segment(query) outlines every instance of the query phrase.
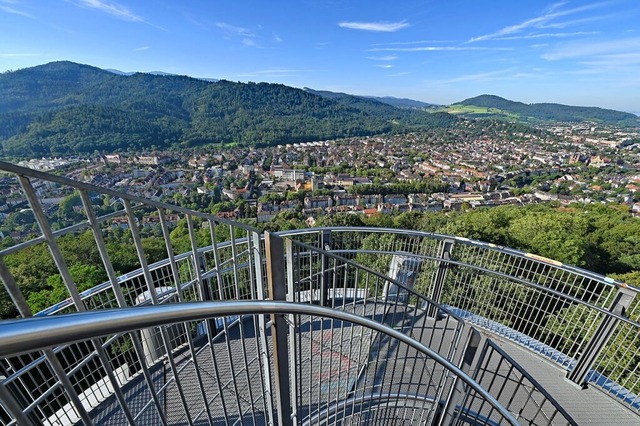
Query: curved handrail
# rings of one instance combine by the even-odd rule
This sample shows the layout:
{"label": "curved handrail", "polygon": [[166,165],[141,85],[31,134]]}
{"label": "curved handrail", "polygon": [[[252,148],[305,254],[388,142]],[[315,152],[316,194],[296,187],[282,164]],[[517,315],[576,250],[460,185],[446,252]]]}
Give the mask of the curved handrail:
{"label": "curved handrail", "polygon": [[453,318],[462,323],[466,322],[460,316],[453,312],[447,307],[435,301],[431,298],[423,294],[416,291],[412,288],[394,278],[389,277],[370,268],[364,265],[361,265],[349,259],[343,257],[333,252],[318,248],[312,246],[298,241],[294,241],[294,244],[300,247],[328,257],[329,258],[342,262],[344,264],[354,267],[375,277],[381,280],[386,281],[401,288],[412,295],[417,297],[439,309],[445,312]]}
{"label": "curved handrail", "polygon": [[346,227],[323,227],[281,231],[274,234],[284,237],[303,235],[319,234],[323,231],[340,232],[349,232],[391,234],[428,238],[439,240],[450,239],[463,244],[483,248],[494,251],[509,254],[520,258],[537,261],[541,263],[597,281],[601,283],[617,287],[623,287],[630,288],[640,294],[640,288],[621,282],[609,277],[572,265],[546,258],[542,256],[507,247],[468,238],[424,231],[400,229],[396,228],[358,227],[348,226]]}
{"label": "curved handrail", "polygon": [[[621,314],[609,310],[578,298],[544,286],[540,284],[510,275],[505,273],[469,263],[448,259],[443,259],[431,256],[418,254],[411,254],[412,257],[442,262],[446,264],[465,267],[502,278],[513,281],[528,287],[534,288],[565,299],[574,303],[582,305],[606,315],[639,328],[640,330],[640,322],[635,321]],[[396,252],[384,250],[336,250],[337,254],[346,252],[353,253],[386,254],[391,255],[396,254]],[[418,293],[395,280],[388,278],[384,278],[390,282],[401,287],[415,295],[422,297],[435,305],[440,305],[427,296]],[[384,275],[376,272],[367,267],[348,260],[335,254],[333,256],[347,263],[353,264],[373,274],[384,277]],[[463,318],[452,312],[445,305],[440,308],[455,316],[456,319],[463,320]],[[324,253],[328,256],[335,252],[326,252],[320,249],[314,248],[317,252]],[[312,249],[312,246],[304,245]]]}
{"label": "curved handrail", "polygon": [[265,301],[228,301],[224,302],[197,302],[92,311],[36,318],[30,318],[4,321],[0,323],[0,356],[6,357],[94,338],[110,334],[126,332],[163,325],[234,315],[300,314],[329,318],[360,325],[386,335],[403,343],[427,356],[456,376],[483,398],[512,425],[519,425],[517,419],[467,374],[454,364],[431,349],[401,332],[370,319],[345,312],[318,306],[287,302]]}

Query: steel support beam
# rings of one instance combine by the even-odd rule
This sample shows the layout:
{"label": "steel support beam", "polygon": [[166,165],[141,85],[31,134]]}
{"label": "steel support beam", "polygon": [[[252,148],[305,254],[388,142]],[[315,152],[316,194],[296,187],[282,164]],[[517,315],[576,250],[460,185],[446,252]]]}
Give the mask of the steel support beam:
{"label": "steel support beam", "polygon": [[[593,335],[582,351],[573,369],[567,373],[567,378],[583,388],[587,388],[587,376],[593,367],[602,351],[610,340],[620,320],[613,315],[606,315],[601,322]],[[614,314],[620,316],[625,316],[625,312],[629,307],[634,298],[636,293],[626,287],[619,287],[609,311]]]}
{"label": "steel support beam", "polygon": [[[440,260],[435,274],[433,279],[431,299],[437,303],[442,303],[442,294],[448,268],[449,268],[449,262],[455,241],[451,239],[444,239],[441,244],[441,249],[439,255]],[[437,306],[429,304],[428,306],[427,315],[430,317],[437,317],[438,311]]]}
{"label": "steel support beam", "polygon": [[[291,400],[289,390],[290,386],[288,348],[288,325],[284,315],[272,314],[273,361],[275,377],[275,390],[278,425],[292,425],[292,418]],[[286,301],[285,249],[283,238],[270,233],[266,232],[265,237],[267,264],[267,274],[270,298],[275,301]]]}
{"label": "steel support beam", "polygon": [[[323,254],[321,255],[322,261],[322,270],[320,294],[320,302],[321,306],[329,306],[329,289],[332,277],[331,271],[329,270],[330,260],[328,257]],[[320,241],[322,250],[329,251],[331,250],[331,230],[323,230],[321,235],[321,239]]]}
{"label": "steel support beam", "polygon": [[[466,385],[457,376],[446,399],[439,421],[435,423],[439,426],[452,424],[455,417],[457,404],[461,401],[462,397],[466,391]],[[475,357],[481,341],[481,335],[475,328],[471,328],[469,337],[466,344],[464,353],[459,366],[462,371],[468,374]]]}

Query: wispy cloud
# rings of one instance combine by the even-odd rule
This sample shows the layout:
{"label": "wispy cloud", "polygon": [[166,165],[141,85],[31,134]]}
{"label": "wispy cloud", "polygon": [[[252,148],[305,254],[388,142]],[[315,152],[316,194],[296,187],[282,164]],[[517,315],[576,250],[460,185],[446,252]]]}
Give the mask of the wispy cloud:
{"label": "wispy cloud", "polygon": [[500,80],[512,77],[511,73],[516,69],[512,68],[505,69],[481,73],[477,73],[464,75],[448,79],[436,80],[429,80],[428,83],[437,84],[449,84],[472,81],[473,82],[483,82],[496,80]]}
{"label": "wispy cloud", "polygon": [[232,36],[251,37],[251,38],[256,37],[256,34],[252,31],[246,28],[241,27],[222,22],[218,22],[214,25],[222,30],[228,35]]}
{"label": "wispy cloud", "polygon": [[42,54],[34,53],[0,53],[0,58],[11,58],[32,57],[38,57],[43,56]]}
{"label": "wispy cloud", "polygon": [[277,43],[282,43],[283,41],[283,40],[279,35],[275,34],[273,36],[273,40]]}
{"label": "wispy cloud", "polygon": [[141,46],[139,47],[134,49],[134,51],[145,51],[150,49],[150,46]]}
{"label": "wispy cloud", "polygon": [[399,22],[339,22],[338,27],[359,30],[379,32],[394,32],[410,26],[410,24],[405,21]]}
{"label": "wispy cloud", "polygon": [[[527,30],[533,30],[549,28],[561,28],[578,23],[579,20],[561,22],[559,18],[567,17],[591,10],[601,8],[611,3],[607,2],[594,3],[568,9],[562,9],[566,4],[565,2],[555,3],[555,4],[548,8],[542,15],[529,19],[517,24],[505,27],[493,33],[483,35],[469,39],[469,42],[474,42],[499,39],[508,36],[518,34]],[[590,17],[582,19],[594,20],[600,19],[600,17]]]}
{"label": "wispy cloud", "polygon": [[405,72],[399,72],[391,74],[388,74],[389,77],[400,77],[408,75],[412,73],[413,72],[407,71],[403,71]]}
{"label": "wispy cloud", "polygon": [[408,45],[427,44],[450,43],[454,42],[451,40],[420,40],[416,41],[407,41],[397,42],[375,43],[369,46],[395,46]]}
{"label": "wispy cloud", "polygon": [[587,36],[601,34],[597,31],[581,31],[579,32],[550,33],[542,33],[519,35],[513,36],[499,37],[493,39],[495,40],[509,40],[530,39],[553,38],[565,38]]}
{"label": "wispy cloud", "polygon": [[640,37],[632,37],[634,38],[619,39],[596,42],[579,42],[567,43],[557,46],[543,54],[541,58],[551,61],[564,60],[562,59],[585,58],[600,55],[604,55],[634,53],[640,52]]}
{"label": "wispy cloud", "polygon": [[230,24],[223,22],[218,22],[214,25],[220,29],[224,32],[226,38],[231,39],[239,40],[242,45],[246,47],[257,48],[262,47],[258,41],[259,37],[253,30],[246,28]]}
{"label": "wispy cloud", "polygon": [[17,1],[13,0],[0,0],[0,11],[10,14],[16,15],[32,19],[35,19],[35,17],[29,13],[17,8],[21,4]]}
{"label": "wispy cloud", "polygon": [[393,67],[393,65],[389,64],[377,64],[379,65],[375,65],[380,68],[389,69]]}
{"label": "wispy cloud", "polygon": [[383,56],[378,56],[368,57],[366,58],[372,60],[385,61],[392,61],[398,59],[398,56],[394,55],[387,55]]}
{"label": "wispy cloud", "polygon": [[95,9],[115,17],[122,20],[134,22],[142,22],[147,23],[144,18],[136,14],[127,7],[115,2],[104,0],[70,0],[71,3],[77,6],[87,8]]}
{"label": "wispy cloud", "polygon": [[394,52],[426,52],[449,51],[490,51],[488,50],[506,51],[513,50],[513,48],[503,47],[494,48],[494,47],[465,46],[464,46],[420,46],[416,47],[381,47],[368,49],[368,51],[373,52],[391,51]]}

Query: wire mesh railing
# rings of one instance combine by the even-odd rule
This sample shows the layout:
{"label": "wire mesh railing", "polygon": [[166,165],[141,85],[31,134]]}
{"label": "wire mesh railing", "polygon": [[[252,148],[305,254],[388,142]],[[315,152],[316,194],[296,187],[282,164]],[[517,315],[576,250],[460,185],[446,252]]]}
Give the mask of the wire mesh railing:
{"label": "wire mesh railing", "polygon": [[[252,227],[196,211],[125,194],[0,162],[0,169],[15,173],[38,228],[32,238],[0,251],[1,305],[4,317],[56,316],[66,313],[153,305],[172,306],[194,301],[231,300],[281,300],[311,307],[318,305],[363,318],[403,334],[467,372],[471,364],[463,364],[472,325],[506,337],[562,365],[576,383],[592,382],[636,411],[640,411],[638,357],[640,342],[636,290],[596,274],[515,250],[454,237],[401,230],[362,228],[311,229],[264,235]],[[399,423],[423,423],[445,418],[442,411],[455,390],[456,377],[431,358],[421,358],[410,345],[406,347],[377,331],[307,314],[266,316],[238,314],[170,326],[156,326],[0,359],[0,425],[19,422],[6,405],[18,404],[32,423],[69,424],[78,421],[109,424],[109,413],[119,406],[117,423],[197,424],[220,418],[222,423],[275,424],[291,419],[301,424],[321,420],[365,425],[397,416]],[[51,204],[43,188],[51,188],[77,198],[74,205]],[[278,419],[278,407],[285,395],[292,403],[291,417]],[[41,270],[24,270],[19,256],[37,257]],[[466,407],[458,407],[458,420],[477,423],[490,418],[465,414]],[[104,282],[85,289],[91,271]],[[58,221],[60,208],[74,218],[74,223]],[[154,217],[156,228],[144,228],[148,217]],[[46,294],[33,294],[36,287],[49,288]],[[287,375],[280,374],[275,365],[286,366]],[[212,397],[202,387],[216,389]],[[42,306],[42,299],[56,303]]]}
{"label": "wire mesh railing", "polygon": [[[242,314],[246,318],[269,314],[273,316],[294,316],[301,325],[306,317],[310,319],[309,329],[315,328],[314,322],[339,322],[342,328],[355,328],[361,339],[345,339],[333,342],[333,351],[342,353],[351,352],[360,344],[370,340],[371,335],[383,336],[389,345],[390,354],[384,367],[372,361],[367,364],[367,369],[376,376],[382,391],[384,383],[393,383],[387,375],[395,362],[402,362],[409,351],[415,359],[442,368],[475,391],[480,399],[492,408],[487,419],[496,424],[518,424],[514,417],[458,367],[411,337],[371,319],[338,310],[306,304],[259,301],[189,303],[96,311],[49,317],[45,322],[41,319],[24,319],[0,323],[0,356],[9,357],[23,353],[65,346],[72,342],[100,340],[119,334],[137,334],[150,327],[171,327],[192,328],[202,321]],[[98,420],[102,423],[123,422],[125,409],[134,414],[134,420],[142,420],[146,423],[181,424],[186,423],[269,424],[262,398],[251,398],[252,393],[256,395],[263,391],[264,381],[275,384],[278,378],[273,376],[260,376],[258,365],[253,376],[221,368],[224,361],[214,346],[202,348],[204,360],[211,354],[211,364],[179,364],[179,377],[168,374],[165,366],[165,375],[158,374],[155,381],[159,404],[146,403],[137,401],[136,389],[132,392],[126,391],[125,405],[118,410],[113,408],[107,413],[96,411],[92,415],[103,414]],[[388,418],[391,425],[404,424],[407,419],[423,419],[415,424],[427,424],[427,417],[438,406],[427,395],[428,381],[416,382],[414,392],[407,395],[376,392],[358,385],[344,398],[332,399],[341,390],[335,387],[325,388],[328,404],[323,397],[316,401],[327,408],[315,407],[313,424],[355,424],[369,424],[378,420],[391,410],[398,417]],[[202,399],[192,398],[180,402],[181,391],[178,387],[180,382],[186,382],[197,367],[205,378],[205,386],[200,387]],[[329,375],[336,364],[333,360],[328,362],[321,357],[310,357],[309,370]],[[20,403],[6,404],[20,424],[36,424],[30,413],[20,409]],[[250,346],[251,342],[228,334],[220,345]],[[234,381],[234,389],[219,390],[220,385]],[[271,413],[277,415],[285,406],[278,404]],[[204,417],[207,407],[215,407],[216,412]],[[296,334],[304,335],[309,331],[303,327],[296,329]],[[305,407],[295,404],[293,412],[302,412]],[[337,402],[341,408],[337,410],[332,402]],[[292,389],[299,385],[294,380]],[[135,406],[142,406],[138,413]],[[91,417],[87,425],[94,423]]]}
{"label": "wire mesh railing", "polygon": [[[575,421],[567,412],[533,377],[492,340],[486,340],[483,348],[478,358],[472,377],[502,403],[521,423],[535,425],[541,424],[568,425],[578,425]],[[463,416],[467,422],[473,416],[479,420],[485,418],[485,413],[494,409],[482,401],[477,399],[476,392],[468,388],[459,404],[465,410],[459,410],[454,414],[453,423],[462,422]]]}
{"label": "wire mesh railing", "polygon": [[[448,360],[458,362],[463,346],[461,342],[468,331],[461,320],[401,282],[328,252],[299,242],[285,239],[283,258],[287,279],[286,300],[298,303],[315,304],[350,313],[384,324],[424,344]],[[343,324],[313,321],[308,318],[289,318],[290,335],[298,335],[288,345],[298,361],[294,372],[300,387],[294,391],[299,406],[308,406],[304,413],[294,416],[306,421],[311,413],[319,410],[311,405],[311,401],[325,400],[324,410],[332,403],[337,405],[352,394],[357,387],[362,397],[369,394],[412,395],[417,385],[424,387],[427,383],[427,395],[439,402],[443,398],[453,379],[444,371],[408,352],[397,355],[399,350],[386,340],[374,334],[364,336],[352,328],[345,329]],[[314,357],[333,366],[323,374],[308,367]],[[364,369],[368,362],[373,362],[375,374],[365,374]],[[436,411],[434,405],[433,412],[425,416],[424,421],[432,421]],[[440,311],[440,318],[429,317],[428,311]],[[361,341],[355,348],[348,345],[355,339]],[[309,330],[306,334],[292,332],[302,329]],[[398,291],[393,294],[388,290],[394,285]],[[279,260],[271,258],[277,266]]]}
{"label": "wire mesh railing", "polygon": [[[466,321],[507,338],[557,363],[567,370],[570,378],[579,384],[591,383],[640,413],[640,375],[638,354],[640,350],[640,313],[636,296],[639,290],[606,277],[532,254],[457,237],[414,231],[357,227],[359,228],[308,229],[284,232],[279,234],[315,247],[321,247],[361,265],[390,276],[413,274],[412,288],[438,302]],[[414,259],[402,268],[392,268],[398,256]]]}

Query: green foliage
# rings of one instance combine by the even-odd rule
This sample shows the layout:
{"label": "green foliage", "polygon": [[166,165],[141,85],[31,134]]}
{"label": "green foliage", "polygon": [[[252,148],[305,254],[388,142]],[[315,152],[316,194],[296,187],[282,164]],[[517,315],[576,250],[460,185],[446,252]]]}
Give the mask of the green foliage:
{"label": "green foliage", "polygon": [[454,125],[458,119],[447,114],[435,114],[400,109],[372,100],[349,96],[338,99],[330,99],[302,90],[276,84],[235,83],[227,81],[209,82],[182,76],[168,76],[136,74],[130,76],[116,75],[93,67],[67,62],[58,62],[0,75],[0,136],[4,155],[25,156],[43,156],[133,149],[166,148],[173,146],[195,146],[212,143],[236,143],[256,146],[378,134],[410,128],[431,128]]}
{"label": "green foliage", "polygon": [[518,115],[522,117],[527,117],[539,120],[550,121],[576,122],[587,121],[599,121],[618,124],[625,124],[638,125],[638,118],[632,114],[613,110],[591,107],[570,106],[550,103],[527,104],[520,102],[516,102],[492,95],[483,95],[467,99],[454,105],[476,106],[484,108],[495,109]]}
{"label": "green foliage", "polygon": [[[47,278],[47,286],[40,290],[30,294],[27,301],[29,305],[34,313],[38,312],[56,303],[71,297],[62,278],[58,273]],[[89,289],[105,281],[107,277],[103,269],[91,265],[75,264],[68,269],[79,292]]]}

